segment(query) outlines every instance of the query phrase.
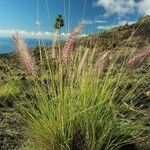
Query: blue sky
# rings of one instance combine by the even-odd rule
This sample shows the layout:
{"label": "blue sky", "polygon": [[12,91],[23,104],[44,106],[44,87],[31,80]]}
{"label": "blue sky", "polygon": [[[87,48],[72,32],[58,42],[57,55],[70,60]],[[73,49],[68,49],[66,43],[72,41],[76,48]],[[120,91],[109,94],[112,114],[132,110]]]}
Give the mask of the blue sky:
{"label": "blue sky", "polygon": [[[0,0],[0,36],[12,36],[16,30],[21,32],[24,36],[34,38],[37,36],[41,36],[45,38],[49,38],[53,35],[54,31],[53,24],[54,26],[55,19],[58,14],[62,14],[65,20],[65,26],[62,30],[62,36],[64,36],[74,28],[82,18],[85,20],[86,26],[82,34],[87,34],[95,32],[100,32],[107,29],[117,26],[125,24],[127,22],[130,24],[134,23],[137,19],[145,15],[150,15],[150,0]],[[39,13],[39,20],[37,14],[37,10]],[[37,27],[40,26],[40,29]],[[48,7],[48,12],[47,10]]]}

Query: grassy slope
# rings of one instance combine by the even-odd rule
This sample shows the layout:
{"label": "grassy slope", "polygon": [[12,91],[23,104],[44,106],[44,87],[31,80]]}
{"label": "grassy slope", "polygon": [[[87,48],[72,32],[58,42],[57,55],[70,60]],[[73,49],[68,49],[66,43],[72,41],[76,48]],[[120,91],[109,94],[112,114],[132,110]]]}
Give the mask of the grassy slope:
{"label": "grassy slope", "polygon": [[[17,94],[18,94],[19,90],[13,82],[10,81],[12,81],[14,77],[12,75],[11,71],[16,65],[16,63],[14,63],[14,55],[12,56],[6,56],[0,59],[0,149],[4,150],[6,149],[10,150],[9,149],[13,150],[13,149],[17,148],[17,147],[21,141],[22,137],[22,130],[21,125],[22,127],[22,121],[20,116],[17,112],[16,114],[16,108],[14,99],[12,97],[12,93]],[[11,65],[7,65],[9,64],[10,61],[11,63]]]}
{"label": "grassy slope", "polygon": [[[141,20],[136,24],[130,26],[126,25],[122,27],[115,28],[106,32],[90,36],[79,40],[79,45],[86,45],[89,47],[94,47],[94,44],[95,45],[102,50],[115,49],[119,49],[125,44],[127,40],[131,35],[132,31],[142,22],[142,24],[137,31],[137,32],[133,37],[133,38],[126,47],[138,47],[142,48],[146,46],[146,47],[150,45],[150,29],[149,25],[150,21],[150,17],[147,17],[142,20]],[[0,117],[1,124],[0,129],[0,136],[1,140],[0,147],[7,149],[14,149],[14,147],[16,147],[19,142],[21,138],[21,134],[20,130],[19,125],[23,124],[22,123],[19,118],[20,118],[16,112],[15,111],[15,107],[10,98],[10,95],[7,95],[1,87],[0,91],[1,91],[0,100],[0,110],[2,113]],[[0,59],[2,61],[0,64],[0,79],[1,77],[0,83],[0,87],[8,84],[11,77],[11,69],[17,68],[18,66],[14,55],[10,55],[12,56],[1,56]],[[12,85],[8,85],[7,89],[8,88],[10,88],[10,91]],[[86,39],[89,39],[89,44],[84,42],[88,40]],[[20,74],[20,72],[16,70],[16,74]],[[10,67],[7,67],[9,63]],[[6,144],[9,142],[10,145]],[[7,147],[2,147],[5,145]],[[36,55],[38,56],[38,52]],[[17,95],[17,91],[16,89],[16,93]]]}
{"label": "grassy slope", "polygon": [[[146,16],[138,21],[137,23],[130,25],[126,24],[126,25],[114,28],[106,31],[102,33],[98,33],[93,35],[89,35],[88,37],[82,38],[79,42],[79,44],[83,45],[87,45],[89,47],[94,47],[99,48],[99,51],[114,49],[120,50],[125,44],[125,47],[134,48],[136,47],[141,48],[145,47],[150,46],[150,16]],[[134,34],[132,33],[135,32]]]}

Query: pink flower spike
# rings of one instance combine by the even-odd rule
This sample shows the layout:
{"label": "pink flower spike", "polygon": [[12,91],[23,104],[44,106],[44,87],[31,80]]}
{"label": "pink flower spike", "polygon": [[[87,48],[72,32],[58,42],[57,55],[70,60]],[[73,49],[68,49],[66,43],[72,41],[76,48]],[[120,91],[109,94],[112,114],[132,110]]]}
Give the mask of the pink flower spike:
{"label": "pink flower spike", "polygon": [[143,52],[136,55],[131,59],[127,62],[127,66],[129,67],[133,67],[140,64],[146,57],[150,56],[150,50],[147,50],[143,51]]}
{"label": "pink flower spike", "polygon": [[19,33],[15,33],[14,37],[13,35],[13,40],[15,44],[16,48],[16,51],[19,58],[19,60],[25,72],[29,75],[36,75],[37,71],[37,69],[36,69],[34,61],[30,55],[26,45],[23,40],[23,39]]}
{"label": "pink flower spike", "polygon": [[77,27],[78,28],[75,28],[73,32],[72,32],[68,38],[69,39],[65,42],[64,47],[62,53],[62,60],[64,65],[66,66],[68,61],[68,57],[69,58],[71,51],[72,53],[73,46],[77,39],[77,38],[81,31],[83,27],[84,23],[82,20]]}

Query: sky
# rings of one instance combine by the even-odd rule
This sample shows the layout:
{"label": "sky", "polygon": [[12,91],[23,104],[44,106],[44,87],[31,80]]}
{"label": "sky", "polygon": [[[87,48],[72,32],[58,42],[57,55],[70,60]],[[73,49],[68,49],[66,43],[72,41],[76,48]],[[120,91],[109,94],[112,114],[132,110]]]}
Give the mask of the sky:
{"label": "sky", "polygon": [[146,15],[150,15],[150,0],[0,0],[0,37],[9,37],[13,35],[16,31],[21,33],[24,37],[31,38],[35,38],[39,37],[44,38],[52,38],[55,31],[54,26],[55,20],[58,14],[62,14],[65,21],[65,25],[61,31],[61,37],[67,37],[68,33],[73,30],[82,19],[83,19],[85,23],[85,27],[83,32],[82,32],[81,36],[85,36],[92,33],[101,32],[108,29],[118,26],[126,24],[128,21],[128,24],[132,24],[137,21],[141,17]]}

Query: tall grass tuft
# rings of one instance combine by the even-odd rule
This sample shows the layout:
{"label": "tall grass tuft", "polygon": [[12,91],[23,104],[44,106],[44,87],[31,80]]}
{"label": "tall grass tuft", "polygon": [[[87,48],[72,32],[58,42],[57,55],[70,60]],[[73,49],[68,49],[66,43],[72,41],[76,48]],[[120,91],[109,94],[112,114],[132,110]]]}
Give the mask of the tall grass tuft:
{"label": "tall grass tuft", "polygon": [[[41,71],[42,77],[33,78],[29,77],[25,85],[21,85],[24,93],[24,103],[20,107],[20,111],[26,123],[26,127],[25,134],[28,140],[24,145],[22,149],[33,150],[103,150],[117,150],[123,145],[131,143],[135,143],[145,139],[142,133],[146,132],[148,130],[144,126],[144,121],[136,118],[141,112],[134,107],[133,103],[138,97],[144,89],[139,90],[140,86],[144,83],[148,76],[147,74],[139,76],[132,76],[131,72],[121,65],[117,63],[116,59],[114,58],[114,62],[110,62],[109,57],[114,57],[109,51],[100,58],[97,58],[95,50],[84,49],[84,53],[82,53],[80,49],[76,48],[74,53],[72,53],[72,61],[70,61],[71,57],[69,57],[72,51],[72,46],[76,40],[84,24],[81,22],[70,36],[64,46],[61,57],[55,57],[63,60],[63,66],[61,60],[57,60],[54,67],[53,61],[48,62],[50,74],[47,74],[46,70],[42,72]],[[28,74],[36,74],[32,60],[23,42],[18,34],[14,38],[21,62],[25,67]],[[63,69],[64,65],[67,67],[67,72],[65,72],[65,78]],[[30,66],[28,69],[27,65]]]}

